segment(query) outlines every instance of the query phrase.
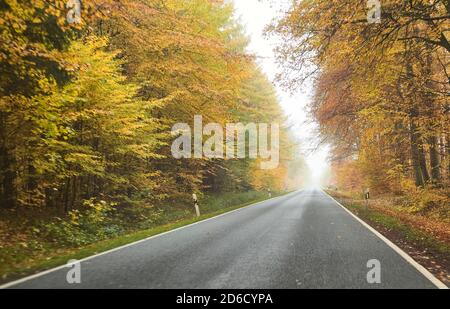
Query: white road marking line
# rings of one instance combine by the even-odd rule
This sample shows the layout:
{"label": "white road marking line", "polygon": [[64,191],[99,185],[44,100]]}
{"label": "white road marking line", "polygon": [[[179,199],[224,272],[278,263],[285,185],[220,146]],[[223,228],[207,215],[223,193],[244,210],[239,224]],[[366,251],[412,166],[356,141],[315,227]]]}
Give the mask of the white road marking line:
{"label": "white road marking line", "polygon": [[438,279],[425,268],[414,260],[414,259],[392,242],[365,222],[354,214],[330,195],[324,191],[322,191],[325,195],[329,197],[360,223],[378,237],[403,258],[418,271],[423,275],[437,287],[440,289],[449,289],[445,284]]}
{"label": "white road marking line", "polygon": [[[214,217],[209,218],[187,225],[168,231],[159,234],[128,244],[94,255],[79,260],[80,263],[105,255],[139,244],[162,236],[187,228],[203,223],[220,218],[221,217],[255,206],[277,199],[289,196],[301,192],[301,191],[296,191],[280,196],[275,197],[240,208],[224,213]],[[1,285],[0,289],[5,289],[48,274],[62,269],[67,268],[67,265],[62,265],[57,267],[32,275]]]}

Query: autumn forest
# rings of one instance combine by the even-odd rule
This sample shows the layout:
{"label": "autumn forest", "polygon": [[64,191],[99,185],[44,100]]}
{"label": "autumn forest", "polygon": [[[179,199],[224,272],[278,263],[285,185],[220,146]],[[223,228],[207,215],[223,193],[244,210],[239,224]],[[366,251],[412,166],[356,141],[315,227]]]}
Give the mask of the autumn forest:
{"label": "autumn forest", "polygon": [[[313,89],[307,116],[318,125],[316,147],[329,145],[330,170],[320,184],[344,199],[358,200],[368,188],[385,213],[396,210],[394,216],[419,216],[436,228],[434,236],[450,244],[450,99],[450,2],[443,0],[383,0],[380,20],[367,22],[367,0],[298,0],[279,18],[267,26],[265,35],[280,42],[275,51],[280,70],[276,81],[272,81],[263,73],[256,55],[248,52],[249,39],[243,26],[235,16],[232,1],[212,0],[85,0],[76,12],[76,0],[69,6],[66,0],[0,0],[0,263],[0,275],[11,273],[17,275],[23,269],[41,268],[46,256],[59,250],[71,250],[124,235],[193,218],[192,194],[198,195],[203,212],[214,214],[230,207],[256,201],[301,188],[310,182],[309,169],[304,159],[305,147],[298,140],[280,104],[276,86],[292,93],[308,84]],[[192,124],[197,114],[210,123],[280,123],[280,162],[275,169],[260,170],[260,159],[175,159],[170,152],[175,137],[170,129],[177,123]]]}
{"label": "autumn forest", "polygon": [[363,13],[367,1],[333,1],[302,1],[271,30],[283,36],[285,43],[279,47],[279,57],[286,69],[280,77],[287,87],[296,88],[306,80],[313,78],[315,89],[315,96],[310,107],[312,114],[320,125],[320,131],[323,141],[332,145],[334,175],[336,183],[352,189],[360,189],[365,186],[379,192],[390,192],[394,194],[414,194],[426,189],[442,197],[447,196],[450,178],[449,95],[449,59],[450,46],[448,34],[450,8],[448,1],[383,1],[381,19],[375,23],[368,23]]}

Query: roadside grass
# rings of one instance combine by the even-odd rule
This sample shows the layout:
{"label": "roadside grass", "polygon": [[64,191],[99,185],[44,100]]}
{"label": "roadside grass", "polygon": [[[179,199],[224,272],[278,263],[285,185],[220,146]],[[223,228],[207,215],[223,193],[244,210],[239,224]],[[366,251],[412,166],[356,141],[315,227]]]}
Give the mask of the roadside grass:
{"label": "roadside grass", "polygon": [[[147,229],[131,232],[126,234],[77,248],[61,248],[48,243],[40,243],[38,252],[33,252],[33,248],[18,245],[11,248],[1,248],[0,259],[0,283],[4,283],[56,267],[66,264],[68,261],[73,259],[78,260],[107,251],[176,229],[198,222],[269,199],[266,192],[251,191],[242,193],[226,193],[219,196],[208,196],[200,200],[202,214],[200,218],[195,217],[194,212],[185,211],[175,213],[165,218],[164,222],[158,222],[158,225]],[[286,193],[273,194],[272,198],[288,194]]]}
{"label": "roadside grass", "polygon": [[438,253],[450,256],[450,245],[437,239],[432,235],[423,231],[419,230],[397,218],[395,218],[371,209],[367,209],[362,204],[354,203],[344,205],[363,220],[366,220],[382,226],[388,230],[397,233],[406,240],[430,249]]}

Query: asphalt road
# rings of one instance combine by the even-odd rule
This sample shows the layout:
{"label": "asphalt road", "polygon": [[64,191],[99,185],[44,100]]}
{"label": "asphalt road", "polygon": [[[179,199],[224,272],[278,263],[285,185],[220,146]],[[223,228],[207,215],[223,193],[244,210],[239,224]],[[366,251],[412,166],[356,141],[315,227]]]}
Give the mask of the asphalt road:
{"label": "asphalt road", "polygon": [[[11,288],[179,288],[185,289],[198,288],[260,288],[264,289],[301,288],[437,288],[434,284],[377,236],[359,222],[321,190],[305,190],[280,197],[165,234],[112,252],[82,261],[81,266],[81,284],[69,285],[66,280],[67,268],[61,268],[17,284]],[[367,283],[367,261],[377,259],[381,264],[381,284],[371,284]]]}

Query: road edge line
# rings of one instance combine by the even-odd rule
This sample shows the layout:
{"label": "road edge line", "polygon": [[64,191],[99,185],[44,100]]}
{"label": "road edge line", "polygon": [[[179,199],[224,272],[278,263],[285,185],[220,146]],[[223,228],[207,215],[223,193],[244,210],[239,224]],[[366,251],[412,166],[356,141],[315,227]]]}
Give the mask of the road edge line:
{"label": "road edge line", "polygon": [[417,262],[409,255],[399,247],[368,224],[349,210],[343,205],[330,195],[322,189],[323,193],[335,202],[360,223],[384,242],[392,249],[424,276],[438,288],[441,289],[448,289],[450,288],[438,279],[430,272],[423,266]]}
{"label": "road edge line", "polygon": [[[80,263],[88,261],[98,257],[112,253],[153,239],[164,236],[171,233],[187,228],[203,223],[240,211],[245,209],[251,207],[277,199],[301,192],[303,190],[297,190],[299,191],[290,192],[286,194],[279,196],[274,197],[239,208],[223,213],[219,215],[189,224],[184,226],[145,238],[134,242],[111,249],[91,256],[86,257],[77,261]],[[40,277],[59,270],[66,268],[68,268],[67,263],[35,274],[0,285],[0,290],[9,288],[17,285]]]}

